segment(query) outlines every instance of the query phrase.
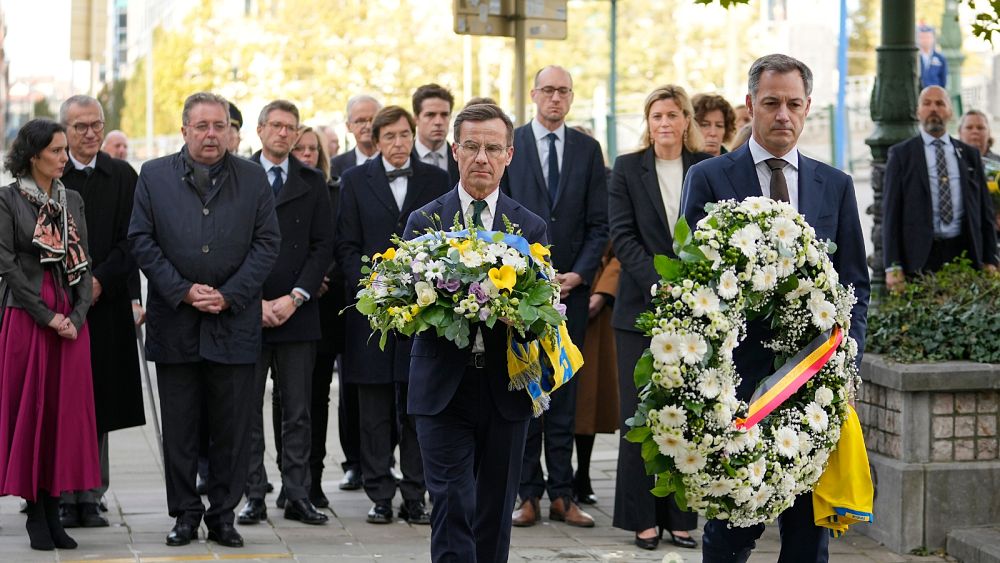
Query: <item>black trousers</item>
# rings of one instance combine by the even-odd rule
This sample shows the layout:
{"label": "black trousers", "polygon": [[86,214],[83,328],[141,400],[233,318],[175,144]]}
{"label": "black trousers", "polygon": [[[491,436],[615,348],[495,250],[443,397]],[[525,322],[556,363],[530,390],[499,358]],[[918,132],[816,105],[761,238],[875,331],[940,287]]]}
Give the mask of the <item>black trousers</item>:
{"label": "black trousers", "polygon": [[280,464],[283,490],[288,501],[308,498],[310,484],[309,463],[312,436],[310,414],[312,387],[311,379],[315,354],[315,342],[290,342],[288,343],[264,344],[255,371],[250,428],[250,455],[246,488],[247,498],[263,499],[266,493],[267,477],[264,467],[264,436],[262,411],[268,371],[271,372],[281,405],[281,446],[277,451],[281,460]]}
{"label": "black trousers", "polygon": [[963,251],[969,250],[964,234],[956,237],[948,239],[935,239],[932,243],[931,249],[923,271],[926,272],[935,272],[939,270],[947,263],[959,257]]}
{"label": "black trousers", "polygon": [[650,491],[654,485],[654,477],[646,474],[644,462],[641,455],[641,445],[627,441],[625,437],[630,427],[624,422],[635,414],[638,404],[638,392],[634,383],[633,373],[636,364],[645,349],[649,347],[650,339],[641,333],[615,329],[618,363],[620,402],[620,439],[617,469],[613,526],[622,529],[637,532],[658,526],[668,530],[679,531],[691,530],[697,527],[697,513],[680,511],[672,495],[664,498],[654,496]]}
{"label": "black trousers", "polygon": [[395,495],[397,484],[389,470],[394,447],[392,436],[394,428],[398,431],[400,452],[400,467],[403,477],[398,486],[404,501],[423,501],[426,491],[423,465],[413,416],[406,414],[407,383],[387,383],[383,384],[361,384],[357,386],[361,420],[361,470],[366,494],[373,502],[390,501]]}
{"label": "black trousers", "polygon": [[[196,526],[203,520],[210,527],[234,522],[234,510],[242,497],[248,466],[248,427],[254,372],[254,364],[229,365],[206,361],[177,364],[157,363],[157,384],[160,398],[167,502],[170,516]],[[207,485],[209,505],[207,512],[196,490],[196,477],[198,462],[199,434],[202,423],[206,426],[211,444],[207,455],[211,469]]]}
{"label": "black trousers", "polygon": [[[551,500],[572,496],[574,473],[572,462],[575,428],[576,398],[577,379],[573,378],[569,383],[552,394],[549,409],[540,417],[531,419],[526,440],[519,492],[520,498],[541,497],[546,490]],[[576,287],[565,302],[567,306],[567,327],[574,343],[582,350],[588,318],[589,288],[585,286]],[[544,448],[547,479],[543,472],[540,459]]]}
{"label": "black trousers", "polygon": [[467,368],[457,391],[449,404],[437,415],[416,417],[417,427],[429,493],[434,505],[431,517],[431,552],[434,563],[476,561],[480,563],[506,562],[509,552],[513,503],[517,493],[528,421],[510,421],[503,418],[494,406],[485,369]]}
{"label": "black trousers", "polygon": [[[778,518],[781,541],[778,563],[827,563],[829,559],[828,551],[829,531],[814,524],[812,494],[808,493],[797,496],[794,505],[782,513]],[[710,520],[705,523],[703,539],[703,563],[745,563],[749,558],[757,540],[764,533],[765,526],[761,524],[746,528],[729,528],[726,521]]]}

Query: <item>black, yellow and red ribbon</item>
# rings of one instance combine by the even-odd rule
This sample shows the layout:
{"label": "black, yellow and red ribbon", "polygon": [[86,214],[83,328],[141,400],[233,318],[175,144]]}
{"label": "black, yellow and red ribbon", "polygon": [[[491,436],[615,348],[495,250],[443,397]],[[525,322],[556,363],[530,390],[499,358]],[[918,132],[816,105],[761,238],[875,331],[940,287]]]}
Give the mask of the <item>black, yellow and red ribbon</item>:
{"label": "black, yellow and red ribbon", "polygon": [[759,385],[751,399],[747,417],[736,421],[737,428],[749,428],[755,425],[784,402],[821,369],[828,362],[843,339],[843,333],[839,326],[834,326],[832,330],[822,333]]}

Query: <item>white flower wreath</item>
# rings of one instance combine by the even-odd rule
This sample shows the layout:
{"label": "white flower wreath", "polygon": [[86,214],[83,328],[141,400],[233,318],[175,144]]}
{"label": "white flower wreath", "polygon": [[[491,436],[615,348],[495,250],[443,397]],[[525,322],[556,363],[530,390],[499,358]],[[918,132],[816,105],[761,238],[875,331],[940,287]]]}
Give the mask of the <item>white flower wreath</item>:
{"label": "white flower wreath", "polygon": [[[836,250],[834,243],[817,240],[815,232],[791,206],[762,197],[709,204],[694,233],[682,218],[676,227],[674,248],[679,260],[657,255],[655,265],[663,281],[654,287],[651,309],[639,317],[636,325],[653,339],[634,371],[640,402],[626,438],[641,445],[647,473],[657,476],[653,493],[662,497],[674,492],[677,503],[709,518],[728,519],[733,526],[744,527],[771,521],[793,504],[796,495],[812,490],[838,440],[849,398],[859,382],[855,361],[857,343],[847,335],[854,298],[853,288],[842,286],[828,255]],[[776,366],[798,368],[798,378],[784,377],[762,401],[742,402],[735,397],[740,379],[733,362],[733,350],[747,335],[747,322],[769,320],[774,337],[764,344],[777,355]],[[825,363],[817,360],[818,352],[808,355],[817,342],[826,347]],[[777,388],[792,395],[775,399]],[[781,369],[767,382],[772,385],[782,374]],[[757,409],[769,400],[768,409]]]}

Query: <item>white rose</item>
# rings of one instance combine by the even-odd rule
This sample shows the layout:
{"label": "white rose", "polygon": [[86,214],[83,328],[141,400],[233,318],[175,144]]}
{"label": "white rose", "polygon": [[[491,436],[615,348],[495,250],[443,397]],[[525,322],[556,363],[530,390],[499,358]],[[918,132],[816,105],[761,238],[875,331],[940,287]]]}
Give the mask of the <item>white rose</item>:
{"label": "white rose", "polygon": [[418,306],[425,307],[434,303],[437,299],[437,294],[435,289],[429,282],[419,281],[415,284],[416,302]]}

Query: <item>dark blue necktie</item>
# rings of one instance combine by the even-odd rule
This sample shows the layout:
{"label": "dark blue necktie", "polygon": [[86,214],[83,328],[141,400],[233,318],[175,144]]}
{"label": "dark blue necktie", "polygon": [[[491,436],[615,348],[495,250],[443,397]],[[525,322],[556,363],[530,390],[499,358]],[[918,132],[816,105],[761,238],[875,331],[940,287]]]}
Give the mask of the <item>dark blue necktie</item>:
{"label": "dark blue necktie", "polygon": [[282,173],[283,172],[281,168],[277,166],[270,168],[274,174],[274,178],[271,185],[275,198],[283,186]]}
{"label": "dark blue necktie", "polygon": [[556,149],[556,141],[558,138],[556,134],[551,132],[545,136],[549,140],[547,164],[548,168],[548,189],[551,202],[555,203],[559,182],[559,174],[558,157]]}

